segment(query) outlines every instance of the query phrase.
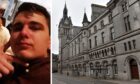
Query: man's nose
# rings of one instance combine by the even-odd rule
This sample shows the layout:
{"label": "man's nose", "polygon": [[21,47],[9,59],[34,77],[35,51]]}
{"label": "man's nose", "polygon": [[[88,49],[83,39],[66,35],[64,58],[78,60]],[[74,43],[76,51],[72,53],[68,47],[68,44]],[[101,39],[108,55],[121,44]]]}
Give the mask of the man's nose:
{"label": "man's nose", "polygon": [[20,33],[23,35],[28,35],[29,33],[29,28],[27,24],[25,24],[22,29]]}

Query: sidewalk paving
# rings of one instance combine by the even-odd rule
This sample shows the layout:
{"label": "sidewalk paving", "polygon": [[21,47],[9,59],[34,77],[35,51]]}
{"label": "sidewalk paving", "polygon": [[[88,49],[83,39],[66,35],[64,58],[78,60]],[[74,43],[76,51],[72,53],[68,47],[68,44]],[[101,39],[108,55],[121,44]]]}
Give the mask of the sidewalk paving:
{"label": "sidewalk paving", "polygon": [[[113,84],[140,84],[140,80],[115,80],[105,79],[107,80],[103,79],[94,79],[91,77],[79,76],[81,77],[74,77],[73,75],[74,78],[86,80],[93,80],[97,81],[95,80],[102,81],[109,82]],[[72,77],[72,76],[71,75],[71,77]]]}
{"label": "sidewalk paving", "polygon": [[58,75],[60,75],[68,77],[73,77],[75,79],[90,80],[89,81],[93,80],[91,81],[101,81],[108,82],[114,84],[140,84],[140,80],[115,80],[105,79],[107,80],[103,79],[95,79],[91,77],[81,76],[68,76],[64,74],[55,73]]}
{"label": "sidewalk paving", "polygon": [[110,82],[118,84],[140,84],[140,80],[127,80],[129,81],[123,80],[102,80],[105,81]]}

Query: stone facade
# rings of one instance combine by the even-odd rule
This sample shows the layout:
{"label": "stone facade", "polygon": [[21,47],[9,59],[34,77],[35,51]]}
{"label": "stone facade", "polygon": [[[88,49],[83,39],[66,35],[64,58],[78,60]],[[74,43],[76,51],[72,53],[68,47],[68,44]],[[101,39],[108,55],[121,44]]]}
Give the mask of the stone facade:
{"label": "stone facade", "polygon": [[58,54],[53,54],[52,52],[52,70],[53,74],[54,72],[58,72]]}
{"label": "stone facade", "polygon": [[95,78],[112,79],[129,80],[136,79],[140,80],[140,45],[138,44],[140,41],[140,1],[138,0],[111,0],[107,3],[107,7],[102,6],[94,4],[91,5],[92,9],[91,20],[93,21],[89,22],[87,18],[86,13],[84,15],[83,22],[83,26],[81,27],[77,26],[73,26],[72,21],[71,23],[71,18],[67,16],[68,12],[68,11],[66,4],[63,12],[63,16],[60,22],[59,27],[59,39],[60,43],[59,52],[59,62],[60,60],[59,68],[60,72],[71,75],[80,76],[89,76]]}
{"label": "stone facade", "polygon": [[0,6],[3,6],[4,8],[3,14],[2,15],[6,20],[6,26],[13,20],[15,13],[16,12],[18,8],[21,3],[21,1],[17,0],[0,0]]}

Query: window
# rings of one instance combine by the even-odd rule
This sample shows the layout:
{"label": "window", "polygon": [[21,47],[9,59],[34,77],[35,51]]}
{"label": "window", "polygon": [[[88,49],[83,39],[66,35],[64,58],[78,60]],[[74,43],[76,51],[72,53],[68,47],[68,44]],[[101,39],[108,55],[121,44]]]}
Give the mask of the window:
{"label": "window", "polygon": [[118,72],[117,61],[115,59],[112,64],[113,66],[113,72],[114,74],[118,74]]}
{"label": "window", "polygon": [[92,59],[92,54],[89,54],[89,58]]}
{"label": "window", "polygon": [[114,55],[114,51],[112,46],[111,49],[111,54]]}
{"label": "window", "polygon": [[110,67],[108,64],[106,67],[107,68],[106,71],[109,76]]}
{"label": "window", "polygon": [[101,33],[102,38],[102,42],[104,45],[104,38],[105,40],[104,32]]}
{"label": "window", "polygon": [[96,52],[95,53],[95,58],[98,58]]}
{"label": "window", "polygon": [[95,59],[95,55],[96,54],[92,53],[92,59]]}
{"label": "window", "polygon": [[136,49],[136,40],[131,40],[133,41],[129,41],[126,43],[124,43],[124,48],[126,52],[129,48],[129,50]]}
{"label": "window", "polygon": [[102,50],[102,57],[104,57],[104,50]]}
{"label": "window", "polygon": [[104,26],[104,21],[102,20],[100,24],[101,24],[101,28],[104,28],[105,24]]}
{"label": "window", "polygon": [[114,38],[114,33],[115,35],[114,31],[114,28],[112,26],[110,29],[111,40],[115,39]]}
{"label": "window", "polygon": [[104,53],[105,51],[105,56],[107,56],[107,50],[105,48]]}
{"label": "window", "polygon": [[99,73],[101,73],[101,65],[99,65]]}
{"label": "window", "polygon": [[79,71],[83,70],[82,69],[81,64],[79,64]]}
{"label": "window", "polygon": [[113,21],[112,14],[113,13],[109,14],[108,19],[109,19],[109,23],[112,23]]}
{"label": "window", "polygon": [[72,57],[74,55],[73,53],[74,51],[74,47],[72,42]]}
{"label": "window", "polygon": [[128,16],[124,17],[124,20],[126,32],[130,31],[131,29],[129,18],[129,14]]}
{"label": "window", "polygon": [[106,61],[105,60],[103,64],[104,70],[104,74],[107,75],[108,73],[108,62]]}
{"label": "window", "polygon": [[90,28],[89,31],[90,36],[92,33]]}
{"label": "window", "polygon": [[77,52],[76,45],[76,40],[75,43],[75,56],[76,54],[76,50]]}
{"label": "window", "polygon": [[95,34],[97,31],[97,26],[95,24],[94,29]]}
{"label": "window", "polygon": [[79,49],[78,48],[80,54],[80,36],[78,39],[78,47]]}
{"label": "window", "polygon": [[86,32],[84,30],[84,35],[86,35]]}
{"label": "window", "polygon": [[124,48],[126,52],[127,50],[127,45],[128,44],[124,43]]}
{"label": "window", "polygon": [[92,47],[92,43],[90,38],[89,40],[89,44],[90,50]]}
{"label": "window", "polygon": [[85,44],[83,43],[82,42],[83,48],[84,49],[85,48]]}
{"label": "window", "polygon": [[133,48],[136,49],[136,40],[132,40],[133,44]]}
{"label": "window", "polygon": [[114,45],[114,52],[116,55],[116,47]]}
{"label": "window", "polygon": [[97,55],[99,59],[99,52],[97,52]]}
{"label": "window", "polygon": [[85,73],[86,71],[86,64],[83,64],[83,67]]}
{"label": "window", "polygon": [[132,42],[128,41],[129,50],[133,49],[132,48],[131,43]]}
{"label": "window", "polygon": [[125,0],[122,4],[122,11],[124,12],[128,10],[127,6],[127,2]]}
{"label": "window", "polygon": [[90,69],[93,70],[93,63],[90,63]]}
{"label": "window", "polygon": [[97,36],[95,36],[95,46],[97,46]]}

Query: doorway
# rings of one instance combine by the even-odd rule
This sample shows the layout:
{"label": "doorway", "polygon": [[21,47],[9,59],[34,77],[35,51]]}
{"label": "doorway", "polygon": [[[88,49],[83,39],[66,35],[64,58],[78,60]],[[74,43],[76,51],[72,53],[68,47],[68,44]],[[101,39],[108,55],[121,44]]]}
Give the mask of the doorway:
{"label": "doorway", "polygon": [[130,61],[130,68],[131,78],[134,79],[139,79],[139,75],[138,66],[136,60],[132,59]]}

